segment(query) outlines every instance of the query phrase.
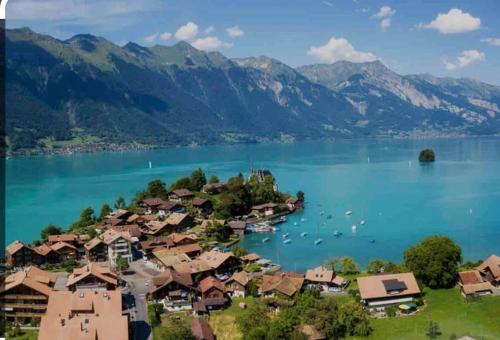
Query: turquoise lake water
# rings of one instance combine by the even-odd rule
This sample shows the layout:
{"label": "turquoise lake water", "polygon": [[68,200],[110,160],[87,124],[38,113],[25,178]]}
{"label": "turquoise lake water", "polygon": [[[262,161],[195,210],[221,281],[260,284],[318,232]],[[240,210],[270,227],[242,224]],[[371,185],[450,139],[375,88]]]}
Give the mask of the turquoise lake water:
{"label": "turquoise lake water", "polygon": [[[7,179],[6,198],[7,243],[18,238],[28,242],[38,237],[41,229],[50,222],[65,227],[77,218],[82,208],[89,205],[98,210],[102,203],[113,203],[119,195],[129,199],[151,179],[160,178],[168,183],[181,176],[188,175],[194,168],[202,167],[208,175],[216,174],[224,180],[240,171],[247,175],[251,167],[269,168],[277,179],[280,190],[294,193],[298,190],[305,191],[307,204],[304,211],[289,218],[287,223],[281,225],[282,231],[275,234],[265,235],[254,234],[246,236],[242,243],[244,247],[282,264],[286,270],[300,270],[321,264],[331,256],[349,255],[362,265],[375,257],[396,261],[401,260],[404,249],[430,234],[448,235],[461,245],[465,259],[481,259],[500,251],[500,139],[430,140],[345,140],[334,142],[309,142],[290,144],[216,146],[133,152],[14,158],[6,162]],[[419,150],[430,146],[436,151],[438,162],[429,166],[420,166],[416,160]],[[282,232],[288,232],[293,242],[285,245],[281,236]],[[339,239],[333,236],[335,229],[343,233]],[[313,245],[316,238],[323,238],[321,245]],[[268,235],[271,239],[269,243],[262,243],[262,239]],[[304,238],[299,236],[304,230],[310,234]],[[359,225],[354,234],[351,228],[353,224]],[[353,210],[351,217],[344,214],[347,210]],[[358,224],[362,218],[367,222],[364,226]],[[153,166],[150,170],[147,164],[151,159]]]}

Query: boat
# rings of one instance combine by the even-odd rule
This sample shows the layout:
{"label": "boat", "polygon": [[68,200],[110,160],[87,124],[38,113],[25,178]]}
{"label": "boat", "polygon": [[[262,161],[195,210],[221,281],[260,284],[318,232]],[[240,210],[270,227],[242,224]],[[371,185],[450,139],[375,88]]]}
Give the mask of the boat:
{"label": "boat", "polygon": [[305,222],[307,220],[305,218],[301,218],[301,222]]}
{"label": "boat", "polygon": [[262,242],[263,243],[269,242],[271,240],[269,239],[271,238],[267,237],[263,239]]}
{"label": "boat", "polygon": [[338,237],[340,237],[342,234],[342,232],[339,232],[337,229],[333,234],[333,236]]}
{"label": "boat", "polygon": [[324,211],[322,211],[318,214],[321,216],[325,215],[324,214]]}
{"label": "boat", "polygon": [[355,231],[357,230],[357,226],[356,225],[352,225],[352,230]]}
{"label": "boat", "polygon": [[152,163],[153,162],[149,161],[149,166],[150,170],[152,167]]}
{"label": "boat", "polygon": [[370,243],[374,244],[372,243],[375,243],[375,241],[376,240],[372,239],[371,238]]}
{"label": "boat", "polygon": [[353,212],[350,210],[349,210],[345,212],[345,215],[350,216],[348,215],[352,215]]}
{"label": "boat", "polygon": [[303,237],[304,237],[308,235],[308,233],[307,232],[303,232],[300,234],[302,238]]}
{"label": "boat", "polygon": [[314,241],[315,246],[316,245],[318,245],[322,243],[323,241],[324,240],[320,238]]}
{"label": "boat", "polygon": [[365,220],[361,220],[360,223],[360,225],[365,225]]}
{"label": "boat", "polygon": [[328,219],[332,219],[333,216],[332,215],[328,215],[327,218]]}
{"label": "boat", "polygon": [[284,238],[288,238],[289,237],[289,233],[287,233],[289,232],[285,233],[281,236]]}
{"label": "boat", "polygon": [[289,244],[293,241],[291,239],[287,239],[283,241],[283,244]]}
{"label": "boat", "polygon": [[294,225],[297,226],[298,224],[298,222],[294,222]]}

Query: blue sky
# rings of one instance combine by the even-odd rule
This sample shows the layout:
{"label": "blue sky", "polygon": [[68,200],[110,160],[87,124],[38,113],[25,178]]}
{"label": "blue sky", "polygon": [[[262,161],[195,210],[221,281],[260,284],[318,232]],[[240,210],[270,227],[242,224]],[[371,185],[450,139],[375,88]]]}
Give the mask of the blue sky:
{"label": "blue sky", "polygon": [[500,85],[500,2],[495,0],[475,1],[415,1],[317,0],[302,1],[248,0],[216,1],[212,0],[184,1],[143,0],[137,1],[106,0],[9,0],[7,7],[7,26],[11,28],[27,26],[38,32],[46,33],[64,39],[78,33],[89,33],[102,36],[120,45],[130,41],[149,46],[155,44],[173,45],[180,40],[186,40],[202,50],[218,50],[229,57],[240,57],[264,55],[278,59],[294,67],[319,62],[328,63],[338,60],[365,61],[379,59],[397,72],[402,74],[429,73],[439,76],[469,77]]}

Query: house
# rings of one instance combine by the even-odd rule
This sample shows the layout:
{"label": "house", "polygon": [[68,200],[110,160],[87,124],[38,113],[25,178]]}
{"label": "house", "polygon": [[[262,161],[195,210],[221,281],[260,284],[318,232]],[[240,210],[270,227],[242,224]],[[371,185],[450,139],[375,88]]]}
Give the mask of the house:
{"label": "house", "polygon": [[412,272],[406,273],[388,274],[360,277],[357,279],[360,295],[363,303],[370,307],[384,307],[388,305],[399,304],[411,301],[422,293]]}
{"label": "house", "polygon": [[289,197],[285,202],[285,203],[289,209],[289,210],[294,211],[298,210],[303,209],[304,205],[304,202],[295,197]]}
{"label": "house", "polygon": [[262,284],[260,288],[260,292],[263,297],[268,297],[283,296],[288,298],[292,298],[296,293],[301,291],[304,283],[304,276],[303,274],[288,272],[277,272],[273,274],[264,274],[262,278]]}
{"label": "house", "polygon": [[461,292],[464,297],[473,296],[485,295],[492,294],[494,289],[493,285],[488,281],[486,281],[478,270],[471,270],[471,271],[458,272],[459,280],[459,285]]}
{"label": "house", "polygon": [[164,200],[158,197],[155,197],[151,198],[147,198],[139,202],[139,207],[143,208],[145,210],[146,214],[154,214],[158,213],[158,210],[159,206],[165,203]]}
{"label": "house", "polygon": [[259,260],[260,258],[260,256],[256,253],[250,253],[245,255],[240,257],[240,258],[243,262],[244,263],[248,264],[249,263],[253,263]]}
{"label": "house", "polygon": [[176,202],[180,202],[178,203],[189,201],[194,198],[194,193],[187,189],[178,189],[171,191],[169,194],[169,199]]}
{"label": "house", "polygon": [[126,232],[117,232],[113,230],[108,230],[101,235],[102,241],[106,244],[108,252],[107,257],[112,267],[116,267],[116,259],[120,256],[124,259],[129,263],[131,262],[133,258],[131,245],[132,241],[132,237]]}
{"label": "house", "polygon": [[49,246],[60,255],[60,261],[75,260],[78,258],[78,252],[76,247],[69,243],[61,241],[59,241]]}
{"label": "house", "polygon": [[150,284],[148,294],[154,300],[163,300],[164,307],[169,311],[190,310],[192,309],[192,302],[193,298],[196,293],[196,290],[193,286],[193,282],[190,274],[180,274],[171,269],[168,269],[153,277]]}
{"label": "house", "polygon": [[193,336],[195,340],[213,340],[216,338],[215,337],[212,330],[210,326],[206,320],[202,318],[194,318],[190,320],[189,324],[192,336]]}
{"label": "house", "polygon": [[225,296],[224,286],[220,280],[212,276],[209,276],[200,281],[199,287],[201,294],[201,299],[208,310],[218,309],[223,307],[227,304],[228,300]]}
{"label": "house", "polygon": [[207,199],[197,197],[192,200],[192,204],[193,208],[195,208],[200,215],[205,216],[209,215],[213,210],[213,205],[211,201]]}
{"label": "house", "polygon": [[150,258],[156,250],[157,251],[171,248],[175,246],[174,242],[170,236],[159,236],[150,240],[139,242],[139,248],[146,257]]}
{"label": "house", "polygon": [[27,245],[20,241],[16,240],[7,247],[6,252],[6,263],[12,268],[22,267],[29,266],[33,264],[39,265],[45,262],[44,256],[35,251],[31,246]]}
{"label": "house", "polygon": [[246,222],[244,221],[230,221],[228,224],[229,228],[231,229],[233,233],[241,237],[244,236],[246,229]]}
{"label": "house", "polygon": [[146,224],[143,231],[148,234],[158,236],[163,235],[167,235],[173,232],[179,231],[190,228],[194,225],[194,220],[189,214],[185,213],[178,213],[174,212],[167,216],[165,220],[161,221],[152,221]]}
{"label": "house", "polygon": [[159,205],[157,209],[159,215],[162,216],[168,215],[169,213],[176,212],[185,212],[185,208],[180,204],[177,202],[170,201],[166,201]]}
{"label": "house", "polygon": [[[183,253],[179,253],[167,252],[157,251],[159,252],[154,252],[151,258],[151,262],[155,264],[160,270],[164,270],[169,268],[173,268],[182,263],[191,262],[190,257]],[[186,270],[181,273],[187,273],[191,274],[190,270]]]}
{"label": "house", "polygon": [[87,261],[96,262],[103,262],[108,260],[108,251],[107,246],[100,237],[96,237],[91,240],[84,245],[85,252],[85,256]]}
{"label": "house", "polygon": [[79,235],[67,233],[68,234],[50,235],[49,235],[47,239],[47,243],[50,245],[60,242],[64,242],[72,245],[76,248],[83,246],[83,244],[87,241],[89,240],[88,235]]}
{"label": "house", "polygon": [[234,256],[232,252],[223,252],[215,250],[213,250],[206,252],[202,253],[198,258],[199,260],[203,261],[219,275],[224,275],[232,273],[236,267],[238,267],[240,263],[240,260]]}
{"label": "house", "polygon": [[307,270],[305,278],[306,282],[310,285],[318,287],[322,291],[329,291],[333,292],[342,291],[346,287],[349,282],[340,276],[336,275],[333,271],[321,266],[311,269]]}
{"label": "house", "polygon": [[484,279],[489,282],[496,287],[500,287],[500,257],[496,255],[492,255],[481,264],[481,265],[476,268],[481,274]]}
{"label": "house", "polygon": [[225,289],[230,297],[246,297],[246,288],[251,279],[251,274],[244,271],[240,271],[234,273],[225,283]]}
{"label": "house", "polygon": [[123,221],[123,223],[129,223],[128,219],[129,220],[133,215],[136,215],[134,213],[125,209],[118,209],[105,216],[105,224],[107,219],[115,219]]}
{"label": "house", "polygon": [[190,260],[200,254],[202,250],[198,243],[194,244],[189,244],[170,248],[155,250],[152,254],[151,258],[157,260],[162,263],[164,263],[164,259],[171,256],[180,255],[184,255]]}
{"label": "house", "polygon": [[44,263],[49,264],[56,264],[61,262],[61,257],[59,253],[47,244],[43,244],[33,249],[37,252],[37,253],[44,257]]}
{"label": "house", "polygon": [[6,277],[0,286],[0,301],[2,308],[3,315],[7,320],[22,323],[27,323],[33,318],[40,318],[46,311],[49,296],[53,289],[57,278],[55,274],[44,271],[34,266],[30,266],[23,270],[18,271]]}
{"label": "house", "polygon": [[38,337],[39,340],[73,339],[129,339],[129,331],[128,317],[122,313],[122,296],[120,291],[76,290],[75,292],[67,291],[55,291],[50,293],[49,301],[46,314],[42,317]]}
{"label": "house", "polygon": [[118,285],[118,276],[109,269],[91,261],[89,264],[79,268],[74,268],[72,274],[68,278],[66,285],[70,291],[74,291],[82,289],[95,289],[114,290]]}
{"label": "house", "polygon": [[219,183],[209,183],[203,186],[202,191],[203,192],[209,194],[217,194],[222,192],[226,190],[227,188],[227,184],[222,182],[217,182]]}
{"label": "house", "polygon": [[277,204],[273,203],[264,203],[266,204],[257,205],[252,207],[251,214],[256,216],[259,217],[264,217],[274,215]]}
{"label": "house", "polygon": [[[195,260],[184,261],[177,263],[173,264],[173,268],[177,273],[184,274],[190,274],[192,278],[198,278],[210,275],[214,272],[213,268],[204,261],[199,259],[193,259]],[[181,255],[186,256],[185,253]]]}
{"label": "house", "polygon": [[172,240],[174,242],[175,246],[179,246],[191,244],[196,244],[198,241],[196,234],[190,233],[174,233],[169,236]]}
{"label": "house", "polygon": [[111,226],[107,229],[110,229],[120,233],[125,232],[129,234],[132,238],[135,238],[140,239],[142,236],[142,232],[138,225],[136,224],[126,224],[128,225],[123,225]]}

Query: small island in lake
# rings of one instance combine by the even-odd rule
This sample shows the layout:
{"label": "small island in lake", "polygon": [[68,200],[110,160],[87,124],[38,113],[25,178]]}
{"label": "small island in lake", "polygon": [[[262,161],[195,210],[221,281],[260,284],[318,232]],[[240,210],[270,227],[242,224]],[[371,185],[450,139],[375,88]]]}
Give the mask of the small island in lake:
{"label": "small island in lake", "polygon": [[427,163],[434,162],[435,160],[435,154],[433,150],[431,149],[425,149],[421,151],[419,155],[419,162],[423,163]]}

